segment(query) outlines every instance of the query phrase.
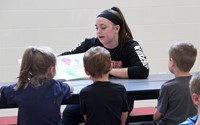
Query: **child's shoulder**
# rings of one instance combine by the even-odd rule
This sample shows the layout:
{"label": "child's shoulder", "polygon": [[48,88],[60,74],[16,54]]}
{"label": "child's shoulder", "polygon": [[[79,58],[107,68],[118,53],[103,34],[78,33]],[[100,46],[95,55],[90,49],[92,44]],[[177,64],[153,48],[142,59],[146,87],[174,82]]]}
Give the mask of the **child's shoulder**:
{"label": "child's shoulder", "polygon": [[126,90],[124,85],[120,84],[121,83],[116,83],[110,82],[111,85],[116,88]]}
{"label": "child's shoulder", "polygon": [[169,80],[163,84],[163,86],[168,87],[173,87],[179,85],[183,85],[181,84],[187,83],[185,84],[189,83],[189,81],[191,78],[191,76],[185,76],[183,77],[176,77],[170,80]]}
{"label": "child's shoulder", "polygon": [[103,88],[107,88],[109,86],[112,88],[120,88],[125,89],[124,85],[118,83],[114,83],[109,81],[98,81],[94,82],[94,83],[84,87],[82,90],[84,91],[90,89]]}
{"label": "child's shoulder", "polygon": [[48,85],[53,85],[55,87],[59,87],[57,88],[68,86],[66,87],[70,86],[65,82],[61,81],[63,80],[57,80],[54,79],[46,81],[47,83],[48,81]]}
{"label": "child's shoulder", "polygon": [[121,83],[109,82],[111,85],[115,86],[124,87],[124,85],[120,84]]}

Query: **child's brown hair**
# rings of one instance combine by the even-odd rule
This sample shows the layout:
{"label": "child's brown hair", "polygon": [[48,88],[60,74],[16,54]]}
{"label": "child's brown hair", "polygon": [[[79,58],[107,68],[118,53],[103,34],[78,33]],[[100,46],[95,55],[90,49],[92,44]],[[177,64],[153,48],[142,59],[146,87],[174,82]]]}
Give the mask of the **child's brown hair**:
{"label": "child's brown hair", "polygon": [[[54,54],[51,49],[52,48],[46,47],[38,47],[34,46],[32,47],[28,47],[25,51],[23,55],[23,56],[20,69],[20,73],[19,73],[17,85],[15,89],[18,90],[21,88],[24,88],[29,84],[33,85],[35,87],[41,86],[44,79],[51,79],[54,77],[55,73],[56,58]],[[51,69],[49,68],[53,68],[53,73],[50,72]]]}
{"label": "child's brown hair", "polygon": [[197,50],[192,43],[186,42],[178,42],[174,44],[170,47],[169,52],[169,58],[171,58],[176,61],[177,67],[182,71],[189,72],[193,66],[195,62],[197,54]]}
{"label": "child's brown hair", "polygon": [[102,75],[106,74],[110,71],[111,65],[111,58],[110,54],[105,48],[101,47],[97,46],[99,47],[93,47],[88,50],[85,54],[83,59],[84,63],[85,70],[90,73],[91,76],[94,77],[102,77]]}

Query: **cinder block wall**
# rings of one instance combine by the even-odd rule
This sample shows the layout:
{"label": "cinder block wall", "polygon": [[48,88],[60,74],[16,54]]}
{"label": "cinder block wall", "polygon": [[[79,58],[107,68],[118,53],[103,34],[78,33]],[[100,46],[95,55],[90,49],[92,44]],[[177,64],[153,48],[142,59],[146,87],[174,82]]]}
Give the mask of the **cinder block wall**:
{"label": "cinder block wall", "polygon": [[[200,0],[168,0],[164,1],[156,0],[110,0],[103,1],[87,0],[75,0],[71,1],[63,0],[34,0],[30,1],[24,0],[0,0],[0,59],[1,57],[0,66],[0,82],[12,82],[17,80],[16,78],[19,72],[19,64],[17,60],[22,57],[25,48],[30,45],[40,45],[52,47],[57,54],[58,54],[66,50],[72,49],[80,42],[87,38],[96,36],[95,29],[95,21],[96,17],[102,10],[110,8],[113,6],[118,6],[122,11],[132,31],[135,38],[141,45],[148,59],[150,66],[150,74],[169,72],[167,67],[168,63],[168,49],[171,44],[176,41],[189,41],[191,42],[200,49]],[[200,52],[196,62],[192,70],[193,71],[200,71]]]}

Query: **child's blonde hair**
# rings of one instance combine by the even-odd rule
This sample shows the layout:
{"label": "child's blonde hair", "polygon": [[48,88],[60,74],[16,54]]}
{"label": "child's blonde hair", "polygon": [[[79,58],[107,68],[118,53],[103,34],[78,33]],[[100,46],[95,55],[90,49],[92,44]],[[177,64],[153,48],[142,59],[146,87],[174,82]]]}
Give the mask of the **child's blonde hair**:
{"label": "child's blonde hair", "polygon": [[194,74],[191,79],[190,82],[190,91],[192,93],[190,94],[195,93],[199,95],[200,95],[200,72],[199,72],[195,74]]}

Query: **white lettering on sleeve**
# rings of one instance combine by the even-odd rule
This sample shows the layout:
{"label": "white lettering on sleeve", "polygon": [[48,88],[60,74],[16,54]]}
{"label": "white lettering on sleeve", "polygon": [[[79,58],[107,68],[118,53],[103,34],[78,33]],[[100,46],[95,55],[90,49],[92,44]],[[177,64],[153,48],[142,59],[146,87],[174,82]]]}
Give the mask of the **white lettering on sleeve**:
{"label": "white lettering on sleeve", "polygon": [[142,48],[139,46],[135,46],[134,49],[135,49],[138,56],[144,67],[147,67],[145,68],[149,69],[149,67],[146,57],[143,52]]}

